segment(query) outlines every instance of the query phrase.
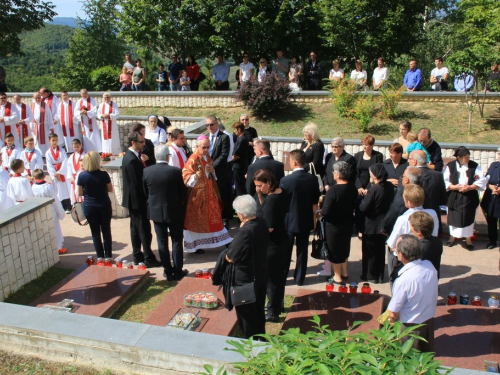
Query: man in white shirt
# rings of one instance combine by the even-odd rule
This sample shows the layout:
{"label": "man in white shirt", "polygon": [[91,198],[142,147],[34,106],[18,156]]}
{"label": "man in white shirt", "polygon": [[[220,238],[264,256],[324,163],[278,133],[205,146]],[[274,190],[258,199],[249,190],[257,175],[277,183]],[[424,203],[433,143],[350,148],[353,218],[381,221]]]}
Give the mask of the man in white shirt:
{"label": "man in white shirt", "polygon": [[185,151],[183,147],[185,143],[185,139],[184,130],[180,129],[174,129],[171,134],[171,139],[172,141],[169,147],[169,151],[170,157],[168,163],[170,166],[174,166],[183,169],[186,162],[187,158]]}
{"label": "man in white shirt", "polygon": [[[388,306],[389,316],[389,321],[391,324],[399,320],[407,327],[419,324],[425,324],[413,332],[428,341],[415,340],[413,346],[423,352],[434,352],[434,318],[436,309],[438,294],[438,283],[437,272],[432,263],[427,260],[420,260],[422,251],[420,241],[413,235],[406,234],[400,237],[396,246],[398,259],[405,265],[399,272],[398,277],[395,281],[393,291],[393,296]],[[403,341],[409,340],[409,336],[406,336]]]}
{"label": "man in white shirt", "polygon": [[86,89],[81,89],[80,94],[81,98],[76,102],[75,109],[75,117],[79,117],[81,124],[82,138],[83,145],[86,152],[94,151],[98,152],[102,152],[102,144],[100,131],[96,120],[97,110],[97,106],[95,100],[89,96]]}
{"label": "man in white shirt", "polygon": [[[7,96],[5,92],[0,92],[0,147],[4,145],[5,139],[5,135],[8,133],[17,133],[16,124],[19,118],[19,114],[16,107],[9,102],[8,101]],[[15,143],[18,144],[18,142]]]}
{"label": "man in white shirt", "polygon": [[449,76],[449,72],[448,68],[442,66],[444,60],[440,57],[435,57],[435,64],[436,68],[431,71],[430,83],[432,84],[432,91],[447,91],[448,87],[447,81]]}
{"label": "man in white shirt", "polygon": [[16,107],[19,114],[19,118],[17,122],[17,129],[16,134],[13,135],[18,137],[16,145],[21,149],[25,148],[24,147],[24,139],[30,135],[30,130],[29,126],[33,118],[33,114],[30,107],[23,103],[20,95],[16,94],[13,98],[14,98],[14,102]]}
{"label": "man in white shirt", "polygon": [[373,87],[374,91],[377,91],[383,88],[387,88],[388,73],[388,69],[384,66],[385,60],[383,57],[379,57],[377,61],[378,63],[378,67],[374,69],[372,80]]}
{"label": "man in white shirt", "polygon": [[239,66],[240,70],[239,74],[239,78],[240,84],[241,84],[247,81],[253,76],[254,72],[254,65],[249,60],[249,54],[244,52],[243,57],[243,61]]}

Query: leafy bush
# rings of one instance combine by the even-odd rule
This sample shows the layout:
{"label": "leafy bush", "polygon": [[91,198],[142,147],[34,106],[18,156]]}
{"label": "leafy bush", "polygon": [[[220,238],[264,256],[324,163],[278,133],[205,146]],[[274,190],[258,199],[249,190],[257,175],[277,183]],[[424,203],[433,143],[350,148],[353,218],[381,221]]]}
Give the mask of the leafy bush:
{"label": "leafy bush", "polygon": [[262,82],[259,83],[257,79],[253,78],[243,84],[236,94],[236,99],[244,102],[245,106],[257,117],[264,117],[270,113],[288,108],[291,104],[290,99],[291,90],[287,81],[282,80],[273,72],[265,77]]}
{"label": "leafy bush", "polygon": [[399,114],[400,110],[398,105],[401,99],[402,93],[403,88],[404,90],[404,85],[403,85],[397,89],[392,85],[388,85],[388,88],[382,89],[380,91],[380,97],[382,100],[382,114],[386,117],[392,119]]}
{"label": "leafy bush", "polygon": [[106,66],[93,70],[90,75],[90,76],[94,90],[99,91],[117,91],[120,87],[119,78],[120,70],[114,67],[110,66]]}
{"label": "leafy bush", "polygon": [[203,64],[201,64],[200,69],[206,76],[206,79],[200,82],[200,88],[199,86],[200,91],[215,91],[215,82],[212,75],[213,63],[208,59],[204,59]]}
{"label": "leafy bush", "polygon": [[[349,330],[337,331],[332,331],[321,325],[319,316],[314,316],[312,320],[316,325],[316,330],[301,334],[298,328],[293,328],[283,332],[279,336],[261,335],[269,342],[255,344],[252,340],[228,341],[236,349],[226,349],[240,353],[248,362],[240,362],[231,364],[242,374],[291,374],[295,375],[308,374],[378,375],[387,374],[424,374],[429,375],[440,374],[439,369],[444,374],[449,374],[451,370],[444,371],[439,362],[433,359],[433,353],[423,353],[411,347],[417,336],[412,332],[420,326],[403,329],[403,325],[399,321],[392,325],[387,322],[380,329],[370,330],[370,334],[362,332],[351,334]],[[212,366],[205,365],[205,374],[213,374]],[[406,336],[410,336],[408,340],[403,344],[400,339]],[[216,374],[226,374],[222,367]],[[257,347],[265,347],[255,355]],[[352,328],[362,323],[357,321]]]}
{"label": "leafy bush", "polygon": [[359,95],[355,88],[356,86],[354,80],[343,80],[341,81],[331,81],[329,85],[330,91],[330,97],[334,99],[333,105],[339,116],[344,117],[353,117],[353,109],[357,99]]}
{"label": "leafy bush", "polygon": [[358,122],[360,130],[364,132],[367,131],[370,124],[372,120],[376,107],[372,95],[367,96],[360,96],[356,101],[352,110],[353,116]]}

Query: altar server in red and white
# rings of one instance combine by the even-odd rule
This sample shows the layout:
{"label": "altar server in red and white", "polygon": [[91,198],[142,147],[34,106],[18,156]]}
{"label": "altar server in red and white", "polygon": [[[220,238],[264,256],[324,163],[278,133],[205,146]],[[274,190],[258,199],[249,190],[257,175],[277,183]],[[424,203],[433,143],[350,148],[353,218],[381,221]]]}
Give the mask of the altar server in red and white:
{"label": "altar server in red and white", "polygon": [[33,136],[29,136],[24,139],[25,147],[21,152],[19,157],[24,163],[25,167],[25,171],[22,175],[26,177],[31,181],[33,180],[32,173],[35,169],[43,169],[43,160],[42,155],[35,147],[35,142]]}
{"label": "altar server in red and white", "polygon": [[170,155],[169,165],[177,167],[183,169],[186,162],[187,162],[187,158],[186,153],[183,147],[185,143],[185,139],[184,130],[180,129],[174,129],[171,134],[171,143],[169,147]]}
{"label": "altar server in red and white", "polygon": [[[9,181],[10,177],[10,176],[9,172],[2,168],[0,168],[0,192],[5,192],[7,189],[7,185]],[[0,152],[0,166],[2,163],[2,155]]]}
{"label": "altar server in red and white", "polygon": [[75,111],[75,117],[79,118],[81,125],[83,146],[85,147],[86,152],[94,151],[98,152],[102,152],[102,146],[101,135],[97,120],[96,121],[97,109],[95,100],[89,96],[86,89],[81,89],[80,94],[81,98],[76,102]]}
{"label": "altar server in red and white", "polygon": [[43,156],[49,148],[49,144],[48,137],[50,133],[53,133],[54,127],[51,110],[42,101],[42,95],[37,91],[33,96],[33,102],[30,107],[33,114],[33,118],[30,124],[30,131],[35,141],[35,147]]}
{"label": "altar server in red and white", "polygon": [[53,123],[53,128],[52,132],[56,133],[58,135],[59,145],[61,147],[65,147],[64,141],[64,137],[58,116],[57,115],[59,104],[59,100],[48,88],[42,87],[39,91],[42,96],[42,100],[47,106],[50,110],[52,115]]}
{"label": "altar server in red and white", "polygon": [[15,159],[11,164],[11,169],[16,172],[9,180],[6,191],[8,196],[14,201],[16,205],[23,202],[28,199],[34,197],[31,187],[31,183],[27,178],[23,176],[24,170],[24,165],[23,161],[19,159]]}
{"label": "altar server in red and white", "polygon": [[14,103],[19,114],[19,118],[17,122],[17,128],[14,136],[16,140],[16,144],[20,149],[24,149],[24,139],[30,135],[30,124],[33,119],[33,114],[31,110],[30,106],[23,103],[20,95],[16,94],[13,98],[14,99]]}
{"label": "altar server in red and white", "polygon": [[109,153],[116,155],[122,152],[117,121],[120,115],[118,105],[111,100],[111,95],[107,92],[103,94],[103,102],[99,106],[97,113],[98,118],[100,119],[102,136],[102,153]]}
{"label": "altar server in red and white", "polygon": [[0,147],[4,147],[5,137],[6,133],[12,133],[16,131],[16,124],[19,118],[19,114],[16,107],[9,102],[8,102],[6,92],[0,92]]}
{"label": "altar server in red and white", "polygon": [[2,159],[2,168],[8,172],[11,177],[14,173],[10,167],[11,162],[15,159],[19,159],[20,150],[15,144],[14,136],[11,132],[5,134],[5,141],[6,145],[1,149]]}
{"label": "altar server in red and white", "polygon": [[35,197],[41,197],[54,198],[54,202],[51,204],[52,208],[52,215],[56,240],[56,244],[58,249],[59,249],[59,253],[64,253],[67,251],[62,251],[64,239],[59,221],[64,219],[64,211],[62,207],[61,203],[51,183],[46,182],[44,173],[41,169],[37,169],[33,171],[34,182],[32,186],[32,190]]}
{"label": "altar server in red and white", "polygon": [[82,145],[80,140],[75,138],[72,142],[73,154],[68,157],[67,170],[66,181],[67,179],[70,196],[72,206],[76,202],[82,202],[82,197],[78,196],[76,183],[76,179],[77,175],[80,171],[80,163],[83,159],[85,153],[82,149]]}
{"label": "altar server in red and white", "polygon": [[71,208],[70,197],[66,181],[67,169],[67,162],[68,160],[66,152],[58,144],[58,135],[52,132],[49,136],[49,140],[51,146],[46,153],[46,158],[47,170],[51,178],[53,186],[64,209],[67,213],[71,213]]}
{"label": "altar server in red and white", "polygon": [[72,143],[74,139],[81,139],[79,121],[79,117],[75,116],[75,110],[76,106],[74,102],[70,100],[67,92],[63,91],[61,94],[61,100],[59,104],[58,109],[57,116],[61,126],[64,138],[65,145],[67,152],[70,152],[72,148]]}

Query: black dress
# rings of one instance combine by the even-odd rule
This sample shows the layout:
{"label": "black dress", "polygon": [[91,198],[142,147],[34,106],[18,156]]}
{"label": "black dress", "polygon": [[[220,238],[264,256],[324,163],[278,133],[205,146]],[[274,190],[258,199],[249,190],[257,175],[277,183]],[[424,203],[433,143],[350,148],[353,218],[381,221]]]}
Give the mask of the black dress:
{"label": "black dress", "polygon": [[485,214],[488,226],[488,237],[490,243],[496,243],[498,239],[498,223],[500,216],[500,197],[492,194],[494,192],[489,187],[491,185],[500,186],[500,162],[496,161],[489,166],[487,174],[489,177],[488,188],[486,189],[480,204]]}
{"label": "black dress", "polygon": [[356,204],[358,193],[353,183],[346,184],[336,184],[330,188],[326,194],[321,214],[325,219],[326,236],[329,252],[328,260],[336,264],[344,263],[346,259],[350,256],[351,236],[353,220],[353,214]]}
{"label": "black dress", "polygon": [[238,137],[234,145],[233,155],[240,157],[232,162],[232,169],[233,173],[236,196],[245,195],[246,193],[246,181],[245,176],[247,172],[248,166],[248,152],[249,146],[247,138],[243,135]]}
{"label": "black dress", "polygon": [[269,301],[267,306],[268,310],[268,314],[276,317],[280,315],[282,309],[286,280],[283,276],[284,275],[287,244],[287,236],[285,226],[285,217],[288,210],[287,200],[283,192],[279,194],[271,194],[266,197],[261,207],[260,215],[266,222],[269,228],[273,228],[273,231],[269,233],[269,239],[267,255],[268,271],[267,294]]}
{"label": "black dress", "polygon": [[[304,151],[306,156],[306,162],[307,166],[304,170],[309,171],[309,163],[313,163],[315,169],[317,174],[318,174],[323,178],[325,173],[325,169],[323,163],[325,148],[323,142],[320,140],[312,144],[308,149]],[[307,142],[305,140],[301,145],[300,150],[304,150],[307,146]]]}
{"label": "black dress", "polygon": [[265,334],[265,313],[264,309],[268,272],[266,260],[269,237],[269,230],[264,218],[256,218],[246,222],[244,225],[237,230],[230,245],[227,255],[230,260],[234,262],[234,284],[239,286],[255,282],[255,286],[256,302],[235,307],[237,318],[245,338],[249,338],[256,334]]}

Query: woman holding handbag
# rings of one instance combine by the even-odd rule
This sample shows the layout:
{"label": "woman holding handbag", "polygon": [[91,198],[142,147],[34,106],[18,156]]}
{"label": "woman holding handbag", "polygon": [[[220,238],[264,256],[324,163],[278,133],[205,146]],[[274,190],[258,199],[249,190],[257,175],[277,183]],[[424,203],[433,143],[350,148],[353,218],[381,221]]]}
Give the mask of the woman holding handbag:
{"label": "woman holding handbag", "polygon": [[232,301],[235,308],[238,321],[245,339],[258,334],[265,334],[265,312],[264,308],[268,274],[268,269],[266,260],[269,237],[269,229],[264,219],[256,216],[257,206],[255,200],[249,195],[243,195],[236,198],[232,204],[241,222],[240,227],[236,232],[231,243],[226,256],[227,261],[234,264],[234,283],[231,289]]}
{"label": "woman holding handbag", "polygon": [[304,136],[304,140],[301,145],[300,150],[304,151],[306,155],[306,161],[307,165],[306,170],[310,173],[318,175],[323,178],[325,171],[323,162],[325,150],[324,144],[319,137],[319,133],[317,125],[309,121],[305,126],[302,131]]}

